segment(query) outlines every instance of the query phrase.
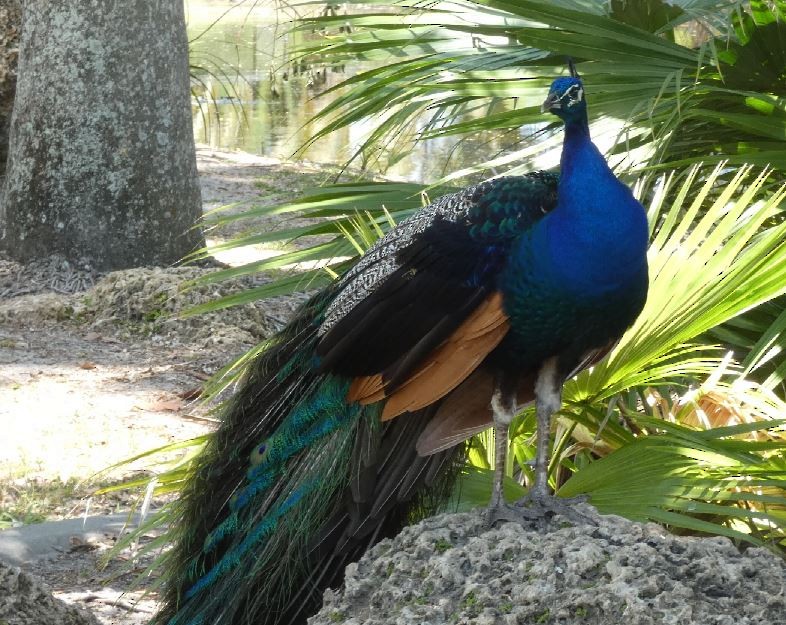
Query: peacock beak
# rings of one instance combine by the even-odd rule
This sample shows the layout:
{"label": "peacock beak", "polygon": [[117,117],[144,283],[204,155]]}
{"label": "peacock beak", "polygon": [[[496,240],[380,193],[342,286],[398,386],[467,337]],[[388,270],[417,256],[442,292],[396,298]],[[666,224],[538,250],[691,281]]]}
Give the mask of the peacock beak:
{"label": "peacock beak", "polygon": [[549,93],[546,99],[541,106],[541,113],[544,113],[548,111],[552,111],[555,109],[561,109],[560,94],[553,92]]}

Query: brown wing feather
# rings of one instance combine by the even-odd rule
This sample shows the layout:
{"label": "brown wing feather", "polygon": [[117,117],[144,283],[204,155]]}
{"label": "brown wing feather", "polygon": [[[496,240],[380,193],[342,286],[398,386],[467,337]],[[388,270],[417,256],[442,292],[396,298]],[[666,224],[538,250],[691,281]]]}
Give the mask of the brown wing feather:
{"label": "brown wing feather", "polygon": [[412,374],[388,396],[386,392],[385,382],[381,375],[359,377],[354,380],[347,395],[348,401],[357,401],[363,404],[368,404],[388,397],[381,419],[386,421],[405,412],[420,409],[435,402],[458,386],[500,342],[508,330],[508,319],[503,309],[501,293],[494,293],[480,304],[449,338],[436,348]]}
{"label": "brown wing feather", "polygon": [[364,405],[384,399],[385,395],[384,383],[381,374],[377,374],[370,376],[366,376],[354,378],[347,393],[347,401],[357,401]]}
{"label": "brown wing feather", "polygon": [[[418,439],[417,450],[420,455],[427,456],[456,445],[476,434],[482,432],[493,425],[493,416],[491,406],[491,399],[494,388],[494,379],[490,372],[478,369],[444,400]],[[522,408],[534,400],[534,387],[537,376],[536,372],[525,372],[520,379],[517,391],[517,407]]]}
{"label": "brown wing feather", "polygon": [[[417,450],[421,456],[427,456],[449,448],[493,426],[493,419],[491,401],[494,385],[493,377],[490,372],[477,369],[443,401],[418,439]],[[537,371],[526,371],[521,374],[517,389],[517,406],[521,409],[535,399],[535,385],[537,378]],[[572,377],[582,370],[599,362],[612,350],[616,343],[611,343],[603,347],[588,352],[577,367],[567,377]]]}
{"label": "brown wing feather", "polygon": [[494,384],[493,375],[479,367],[445,398],[419,437],[416,446],[419,455],[426,456],[448,448],[488,428],[492,420],[492,413],[490,403]]}
{"label": "brown wing feather", "polygon": [[485,301],[443,344],[438,347],[409,379],[393,392],[387,400],[381,418],[384,422],[403,413],[420,409],[437,401],[458,386],[485,358],[501,341],[509,328],[508,320],[502,308],[502,299],[499,294],[495,294]]}

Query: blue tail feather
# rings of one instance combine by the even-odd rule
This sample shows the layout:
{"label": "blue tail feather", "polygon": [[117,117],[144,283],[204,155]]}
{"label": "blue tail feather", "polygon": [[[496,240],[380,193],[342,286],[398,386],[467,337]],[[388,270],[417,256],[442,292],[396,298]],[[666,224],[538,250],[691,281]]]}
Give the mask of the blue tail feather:
{"label": "blue tail feather", "polygon": [[[305,398],[292,409],[274,433],[262,442],[255,445],[255,449],[264,448],[261,460],[247,469],[246,484],[232,497],[230,514],[206,537],[200,560],[235,538],[214,565],[201,575],[183,594],[187,602],[214,586],[218,581],[234,572],[251,550],[255,550],[276,531],[282,518],[307,497],[325,485],[325,478],[303,481],[295,488],[283,492],[270,501],[270,490],[274,487],[279,488],[287,472],[289,462],[302,454],[319,454],[319,442],[324,440],[339,429],[352,427],[364,413],[376,416],[375,408],[365,408],[356,403],[347,404],[345,398],[350,383],[346,379],[328,376],[316,389],[313,395]],[[186,612],[182,612],[169,621],[169,625],[177,625]],[[199,621],[194,617],[186,625],[196,625]],[[259,518],[258,514],[261,509],[265,513]]]}
{"label": "blue tail feather", "polygon": [[190,599],[200,592],[210,587],[216,580],[230,571],[240,563],[240,559],[252,548],[274,531],[279,521],[286,513],[300,502],[304,496],[318,484],[312,481],[291,494],[281,505],[271,511],[250,531],[242,542],[235,548],[226,553],[216,566],[194,584],[185,594],[186,599]]}
{"label": "blue tail feather", "polygon": [[265,452],[261,462],[250,467],[247,474],[248,484],[234,496],[230,503],[231,514],[207,536],[203,553],[210,553],[228,536],[235,532],[239,525],[238,513],[260,494],[265,492],[284,473],[286,461],[321,438],[327,435],[344,423],[354,420],[360,413],[361,407],[357,404],[346,405],[344,400],[349,384],[346,380],[333,379],[321,388],[318,396],[302,403],[294,410],[275,434],[255,447],[265,446]]}

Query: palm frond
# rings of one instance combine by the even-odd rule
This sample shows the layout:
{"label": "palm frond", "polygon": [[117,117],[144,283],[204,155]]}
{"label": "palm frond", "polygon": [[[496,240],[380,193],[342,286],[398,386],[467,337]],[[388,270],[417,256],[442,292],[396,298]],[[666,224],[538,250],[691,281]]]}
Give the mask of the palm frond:
{"label": "palm frond", "polygon": [[[607,133],[624,168],[658,167],[664,170],[699,162],[746,162],[783,169],[786,110],[786,34],[782,4],[754,0],[746,10],[731,0],[661,3],[554,2],[550,0],[456,0],[436,5],[402,2],[387,5],[384,12],[350,1],[351,15],[303,20],[298,28],[327,33],[304,46],[300,53],[338,61],[349,57],[376,61],[380,66],[354,76],[329,91],[339,95],[316,116],[326,123],[310,141],[362,120],[374,118],[374,131],[361,144],[355,156],[369,162],[380,146],[394,143],[411,148],[416,142],[444,135],[460,135],[509,128],[529,128],[511,159],[482,162],[463,174],[519,163],[523,154],[538,155],[548,149],[536,131],[551,120],[539,112],[538,104],[549,81],[564,69],[565,56],[575,57],[589,88],[596,137]],[[332,34],[347,22],[353,26],[351,35]],[[689,38],[688,31],[702,34]]]}

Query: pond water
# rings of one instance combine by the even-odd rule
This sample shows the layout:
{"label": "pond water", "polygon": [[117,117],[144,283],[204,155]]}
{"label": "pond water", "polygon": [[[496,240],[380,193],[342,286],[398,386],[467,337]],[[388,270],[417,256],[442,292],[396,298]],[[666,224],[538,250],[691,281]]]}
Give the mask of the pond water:
{"label": "pond water", "polygon": [[[319,92],[373,65],[353,62],[339,68],[321,67],[294,67],[284,61],[294,45],[287,21],[290,17],[252,3],[196,5],[192,2],[188,12],[188,26],[195,97],[193,103],[195,139],[221,149],[238,149],[260,155],[288,159],[312,136],[319,126],[309,122],[310,118],[332,100],[330,95],[319,97]],[[369,165],[369,169],[392,177],[421,182],[433,182],[445,174],[497,155],[516,142],[516,135],[504,138],[494,134],[485,136],[480,135],[461,141],[453,137],[439,138],[419,143],[412,153],[392,165],[382,162]],[[367,120],[334,132],[295,157],[319,163],[343,164],[375,125],[375,120]]]}

